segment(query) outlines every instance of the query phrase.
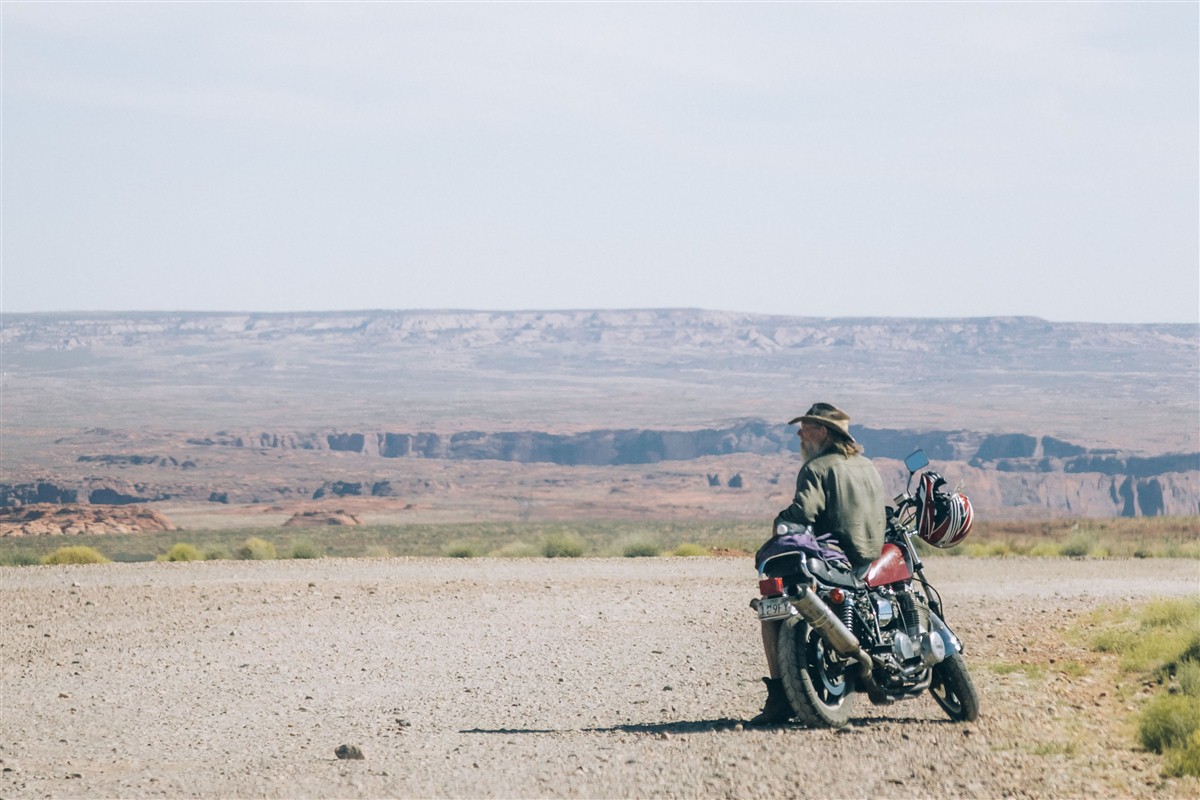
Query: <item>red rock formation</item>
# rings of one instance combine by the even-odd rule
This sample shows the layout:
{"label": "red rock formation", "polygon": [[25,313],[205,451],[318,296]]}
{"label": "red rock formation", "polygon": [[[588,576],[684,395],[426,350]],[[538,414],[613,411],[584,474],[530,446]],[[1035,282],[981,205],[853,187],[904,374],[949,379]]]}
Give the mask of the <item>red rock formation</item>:
{"label": "red rock formation", "polygon": [[125,534],[176,530],[176,526],[163,514],[135,505],[109,506],[87,506],[43,504],[39,503],[12,508],[0,508],[0,536],[78,535]]}
{"label": "red rock formation", "polygon": [[354,526],[362,524],[361,520],[355,515],[339,509],[330,511],[311,511],[297,512],[284,523],[284,527],[319,527],[335,525],[349,525]]}

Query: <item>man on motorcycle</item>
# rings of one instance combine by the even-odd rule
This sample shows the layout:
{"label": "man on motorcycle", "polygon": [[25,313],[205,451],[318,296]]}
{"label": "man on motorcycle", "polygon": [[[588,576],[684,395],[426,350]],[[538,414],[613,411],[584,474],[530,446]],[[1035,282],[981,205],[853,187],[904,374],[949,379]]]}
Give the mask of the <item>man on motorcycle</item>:
{"label": "man on motorcycle", "polygon": [[[849,433],[849,415],[829,404],[817,402],[803,415],[791,420],[788,424],[800,423],[801,452],[805,462],[798,473],[794,501],[777,516],[773,524],[776,537],[780,522],[810,526],[814,535],[830,534],[849,560],[851,569],[867,565],[879,556],[884,543],[886,500],[880,474],[871,462],[862,455],[862,448]],[[763,709],[749,724],[768,725],[785,721],[794,715],[780,679],[777,645],[782,620],[762,622],[762,634],[770,678],[764,678],[769,694]]]}

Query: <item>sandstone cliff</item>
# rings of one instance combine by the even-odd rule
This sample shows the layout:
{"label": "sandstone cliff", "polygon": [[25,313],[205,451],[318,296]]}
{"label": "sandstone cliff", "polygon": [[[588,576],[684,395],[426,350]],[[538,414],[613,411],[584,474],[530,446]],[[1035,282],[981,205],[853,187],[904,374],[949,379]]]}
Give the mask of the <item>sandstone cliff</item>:
{"label": "sandstone cliff", "polygon": [[[561,435],[534,431],[432,433],[295,431],[243,433],[225,432],[185,438],[188,459],[150,453],[109,458],[101,455],[77,458],[76,464],[105,471],[73,480],[55,479],[0,485],[0,505],[85,502],[108,505],[184,500],[233,504],[345,498],[406,499],[460,491],[453,480],[416,471],[397,475],[388,464],[429,465],[507,463],[560,466],[563,486],[572,484],[572,468],[618,468],[658,466],[667,473],[687,472],[710,488],[738,488],[768,494],[788,485],[792,477],[777,467],[780,462],[793,463],[798,441],[787,428],[760,420],[745,420],[729,427],[692,430],[596,430]],[[1134,455],[1113,450],[1092,450],[1055,437],[951,431],[882,430],[856,426],[851,429],[873,459],[893,472],[893,482],[904,480],[896,462],[920,446],[947,476],[966,482],[977,505],[993,516],[1029,514],[1131,517],[1200,514],[1200,454]],[[282,472],[193,481],[190,476],[224,455],[261,459],[274,453],[274,459],[305,456],[304,480],[281,484]],[[756,456],[725,478],[705,471],[717,460]],[[476,479],[466,466],[457,481],[468,488]],[[136,473],[139,480],[116,477],[123,473]],[[524,491],[514,483],[509,492]]]}
{"label": "sandstone cliff", "polygon": [[[949,474],[969,474],[976,493],[994,514],[1158,515],[1199,512],[1200,325],[1094,325],[1014,317],[970,319],[818,319],[679,309],[491,312],[461,311],[372,311],[333,313],[123,313],[5,315],[0,324],[5,361],[4,505],[39,503],[118,504],[197,502],[231,507],[345,497],[403,504],[408,497],[453,494],[488,483],[493,498],[536,496],[547,485],[562,493],[644,480],[663,488],[644,505],[664,508],[675,491],[759,493],[759,504],[787,483],[795,440],[781,423],[817,400],[833,401],[870,426],[853,429],[872,457],[886,463],[921,445]],[[720,513],[760,513],[749,503]]]}

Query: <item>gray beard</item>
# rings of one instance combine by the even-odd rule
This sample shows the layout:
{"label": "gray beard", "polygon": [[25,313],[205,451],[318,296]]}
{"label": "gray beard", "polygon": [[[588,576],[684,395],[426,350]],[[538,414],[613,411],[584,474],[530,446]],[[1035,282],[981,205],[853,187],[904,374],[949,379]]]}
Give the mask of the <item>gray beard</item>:
{"label": "gray beard", "polygon": [[811,460],[821,453],[817,450],[810,449],[810,447],[802,441],[801,446],[801,454],[804,461],[807,462]]}

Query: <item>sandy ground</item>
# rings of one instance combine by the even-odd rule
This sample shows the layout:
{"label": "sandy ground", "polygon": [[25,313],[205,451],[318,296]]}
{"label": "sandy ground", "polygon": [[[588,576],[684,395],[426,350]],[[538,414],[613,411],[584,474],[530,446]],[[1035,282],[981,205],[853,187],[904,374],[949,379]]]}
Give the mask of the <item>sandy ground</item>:
{"label": "sandy ground", "polygon": [[[928,571],[947,602],[949,620],[963,639],[984,706],[979,722],[951,724],[929,697],[878,709],[862,702],[851,726],[839,732],[787,726],[763,731],[740,728],[761,704],[763,664],[756,620],[747,606],[757,579],[747,559],[341,560],[0,568],[2,688],[0,738],[0,797],[1193,797],[1198,782],[1163,780],[1158,757],[1137,750],[1122,720],[1136,704],[1138,687],[1115,687],[1110,662],[1066,641],[1058,634],[1095,606],[1165,596],[1196,596],[1200,569],[1196,561],[934,560]],[[342,743],[360,746],[364,760],[338,760],[333,750]]]}

